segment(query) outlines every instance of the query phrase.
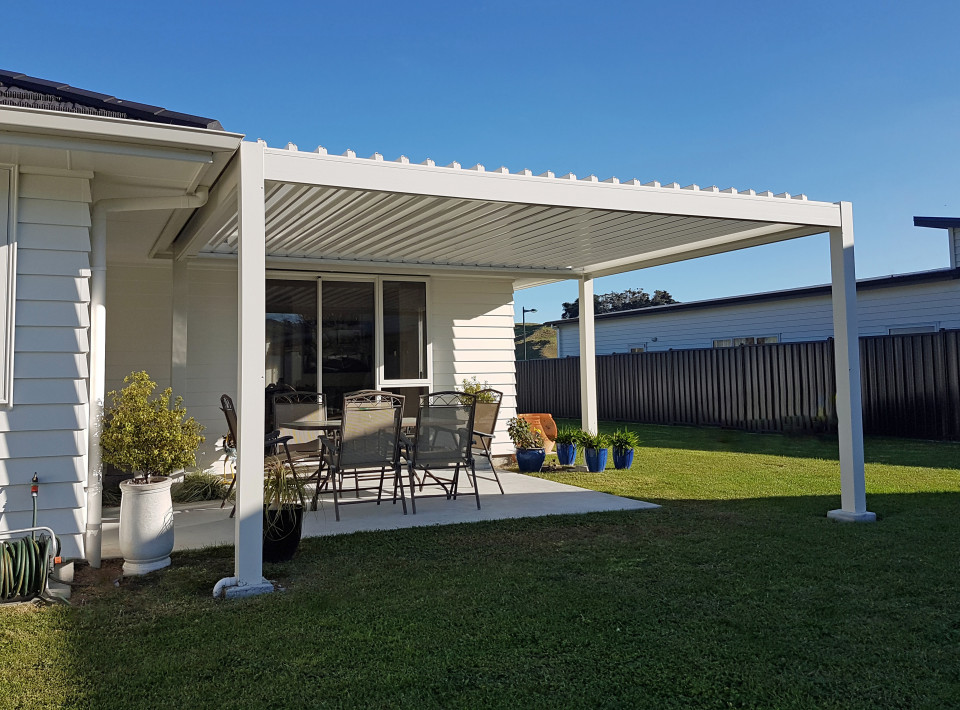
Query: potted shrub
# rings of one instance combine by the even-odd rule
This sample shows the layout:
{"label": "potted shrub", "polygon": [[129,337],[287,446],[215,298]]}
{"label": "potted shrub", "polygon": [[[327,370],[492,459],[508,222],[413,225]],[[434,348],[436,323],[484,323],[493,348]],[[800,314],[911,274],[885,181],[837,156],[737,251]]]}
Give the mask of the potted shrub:
{"label": "potted shrub", "polygon": [[299,479],[293,477],[284,461],[274,456],[265,460],[264,479],[263,547],[262,557],[264,562],[282,562],[291,560],[297,549],[302,536],[303,496],[303,485]]}
{"label": "potted shrub", "polygon": [[638,435],[635,432],[625,429],[619,429],[610,437],[610,441],[613,451],[613,460],[615,469],[629,469],[632,465],[634,457],[634,448],[640,444]]}
{"label": "potted shrub", "polygon": [[121,483],[120,548],[125,560],[123,570],[126,575],[139,575],[168,566],[174,542],[172,502],[170,492],[172,481],[168,474],[196,463],[196,450],[203,441],[203,426],[187,415],[179,396],[171,403],[172,391],[169,387],[153,397],[157,386],[144,371],[132,373],[124,378],[125,387],[119,391],[111,391],[107,396],[111,404],[105,409],[101,437],[102,461],[124,471],[134,473],[134,477]]}
{"label": "potted shrub", "polygon": [[559,464],[564,465],[573,465],[576,458],[577,445],[583,437],[583,432],[579,428],[563,426],[558,429],[555,440],[557,445],[557,455]]}
{"label": "potted shrub", "polygon": [[607,434],[599,433],[595,434],[585,433],[583,440],[585,458],[588,471],[593,472],[599,472],[605,469],[608,455],[608,447],[610,443],[610,438]]}
{"label": "potted shrub", "polygon": [[543,437],[540,431],[531,428],[530,423],[520,417],[513,417],[508,422],[508,433],[516,449],[516,455],[519,471],[528,473],[540,471],[546,455],[543,446]]}

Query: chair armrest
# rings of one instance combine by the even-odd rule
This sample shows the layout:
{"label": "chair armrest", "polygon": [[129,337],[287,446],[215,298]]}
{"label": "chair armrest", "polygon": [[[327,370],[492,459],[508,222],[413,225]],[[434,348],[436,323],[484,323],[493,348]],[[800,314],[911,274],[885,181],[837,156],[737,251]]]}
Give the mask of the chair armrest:
{"label": "chair armrest", "polygon": [[[264,444],[265,447],[274,446],[280,444],[286,444],[294,438],[291,436],[277,436],[274,438],[269,438],[265,439]],[[278,429],[275,433],[278,435],[279,431]]]}

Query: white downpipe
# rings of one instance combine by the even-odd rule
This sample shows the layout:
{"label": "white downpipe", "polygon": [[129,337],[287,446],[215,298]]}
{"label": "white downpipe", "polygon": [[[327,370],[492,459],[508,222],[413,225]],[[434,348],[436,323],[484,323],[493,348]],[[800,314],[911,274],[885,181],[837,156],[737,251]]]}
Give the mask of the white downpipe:
{"label": "white downpipe", "polygon": [[226,588],[236,586],[239,581],[237,577],[233,576],[220,579],[215,585],[213,592],[213,599],[219,599],[224,597],[226,593]]}
{"label": "white downpipe", "polygon": [[99,568],[101,564],[102,520],[102,464],[100,446],[100,429],[105,394],[106,292],[106,253],[107,215],[112,212],[183,209],[194,209],[204,205],[208,197],[208,188],[198,188],[194,195],[105,199],[94,202],[91,224],[90,332],[88,416],[88,454],[86,524],[84,539],[85,558],[91,567]]}

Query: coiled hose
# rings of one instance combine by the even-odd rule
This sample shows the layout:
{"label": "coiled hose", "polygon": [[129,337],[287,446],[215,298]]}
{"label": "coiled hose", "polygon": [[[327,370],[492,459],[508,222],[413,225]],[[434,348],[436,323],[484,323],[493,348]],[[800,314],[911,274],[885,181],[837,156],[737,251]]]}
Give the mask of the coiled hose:
{"label": "coiled hose", "polygon": [[59,554],[59,540],[43,534],[38,540],[29,535],[22,538],[0,541],[0,601],[6,601],[18,598],[25,601],[42,595],[46,589],[48,570],[48,561],[54,556]]}

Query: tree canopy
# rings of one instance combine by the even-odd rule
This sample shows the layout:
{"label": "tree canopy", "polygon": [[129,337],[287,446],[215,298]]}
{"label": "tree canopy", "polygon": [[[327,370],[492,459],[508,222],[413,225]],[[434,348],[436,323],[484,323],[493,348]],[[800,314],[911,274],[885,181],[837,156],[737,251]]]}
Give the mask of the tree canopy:
{"label": "tree canopy", "polygon": [[[601,314],[676,303],[678,302],[665,290],[655,290],[652,296],[641,288],[637,289],[627,289],[623,291],[594,295],[594,314]],[[579,316],[579,298],[572,302],[566,302],[562,304],[562,319],[571,319]]]}

